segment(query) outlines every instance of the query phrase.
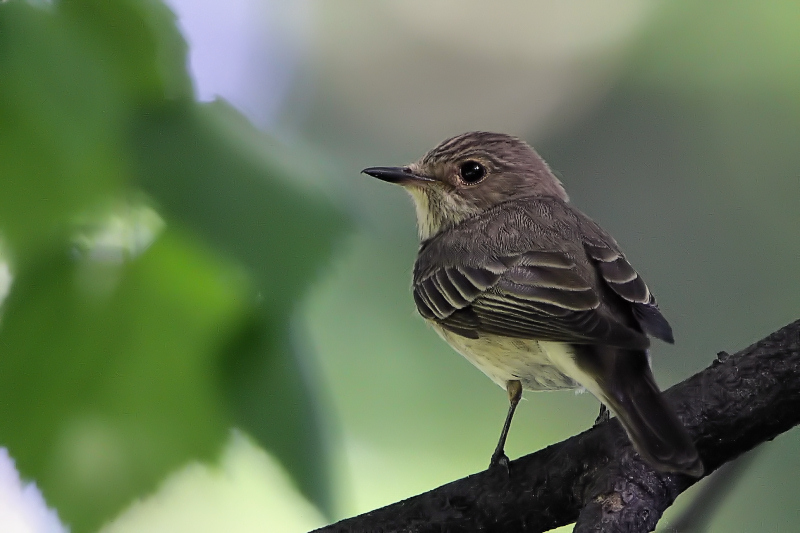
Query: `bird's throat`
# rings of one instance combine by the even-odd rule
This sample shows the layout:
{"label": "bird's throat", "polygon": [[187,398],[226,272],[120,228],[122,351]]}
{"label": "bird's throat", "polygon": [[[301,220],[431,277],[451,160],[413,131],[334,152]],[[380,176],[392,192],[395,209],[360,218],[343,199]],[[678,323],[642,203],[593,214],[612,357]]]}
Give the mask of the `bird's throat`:
{"label": "bird's throat", "polygon": [[466,219],[478,214],[481,210],[455,195],[432,188],[418,187],[405,187],[414,201],[416,210],[418,231],[420,241],[424,241],[453,226]]}

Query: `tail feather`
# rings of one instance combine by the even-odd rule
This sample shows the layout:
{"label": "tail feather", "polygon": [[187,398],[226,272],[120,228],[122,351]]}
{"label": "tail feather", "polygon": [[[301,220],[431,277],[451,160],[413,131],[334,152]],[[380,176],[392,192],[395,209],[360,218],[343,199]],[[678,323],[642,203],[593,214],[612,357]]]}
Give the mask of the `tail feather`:
{"label": "tail feather", "polygon": [[662,397],[650,370],[646,352],[599,346],[581,346],[576,352],[576,362],[587,375],[596,379],[594,387],[586,386],[598,396],[619,419],[639,454],[658,470],[684,473],[698,477],[703,474],[703,465],[691,438],[671,408]]}

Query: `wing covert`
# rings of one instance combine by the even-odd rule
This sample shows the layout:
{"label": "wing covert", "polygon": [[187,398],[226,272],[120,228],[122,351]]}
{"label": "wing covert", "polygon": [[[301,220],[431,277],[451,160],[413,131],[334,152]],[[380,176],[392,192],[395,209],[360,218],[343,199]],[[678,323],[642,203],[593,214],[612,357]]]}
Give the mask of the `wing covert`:
{"label": "wing covert", "polygon": [[418,277],[414,284],[414,298],[421,315],[462,336],[478,339],[481,333],[523,338],[588,343],[600,342],[629,347],[644,348],[649,345],[646,337],[598,311],[601,304],[600,297],[580,272],[576,263],[563,253],[536,251],[500,258],[496,261],[506,265],[503,272],[492,271],[487,268],[450,266],[433,269],[424,277]]}
{"label": "wing covert", "polygon": [[[578,343],[605,344],[632,349],[646,349],[650,341],[637,325],[648,334],[667,340],[672,339],[669,325],[660,313],[648,288],[618,249],[614,241],[589,219],[561,201],[550,198],[528,198],[518,201],[508,202],[461,223],[422,244],[414,271],[414,300],[421,315],[460,335],[477,339],[482,334]],[[609,299],[603,284],[621,298]],[[507,231],[522,226],[526,231]]]}

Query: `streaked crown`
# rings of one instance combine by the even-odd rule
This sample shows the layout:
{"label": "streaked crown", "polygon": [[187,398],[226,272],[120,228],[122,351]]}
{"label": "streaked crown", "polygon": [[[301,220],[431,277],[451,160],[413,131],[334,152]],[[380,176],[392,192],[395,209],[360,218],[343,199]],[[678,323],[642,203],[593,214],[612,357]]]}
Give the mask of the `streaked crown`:
{"label": "streaked crown", "polygon": [[445,140],[427,153],[418,161],[407,167],[411,174],[429,179],[413,180],[403,184],[415,200],[420,236],[425,239],[452,225],[505,201],[528,196],[552,196],[568,202],[568,197],[559,180],[554,176],[546,162],[524,141],[516,137],[500,133],[484,132],[469,132]]}

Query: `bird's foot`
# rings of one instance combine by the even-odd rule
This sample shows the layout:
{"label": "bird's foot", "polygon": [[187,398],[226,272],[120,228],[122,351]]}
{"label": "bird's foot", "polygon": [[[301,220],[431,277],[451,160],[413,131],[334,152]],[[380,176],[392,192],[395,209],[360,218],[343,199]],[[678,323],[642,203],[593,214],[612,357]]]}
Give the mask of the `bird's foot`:
{"label": "bird's foot", "polygon": [[490,463],[488,470],[491,471],[504,471],[506,475],[510,474],[510,467],[509,460],[503,450],[498,450],[493,453],[491,458]]}
{"label": "bird's foot", "polygon": [[603,404],[601,404],[600,411],[594,423],[594,427],[608,421],[610,417],[610,412],[607,407]]}

